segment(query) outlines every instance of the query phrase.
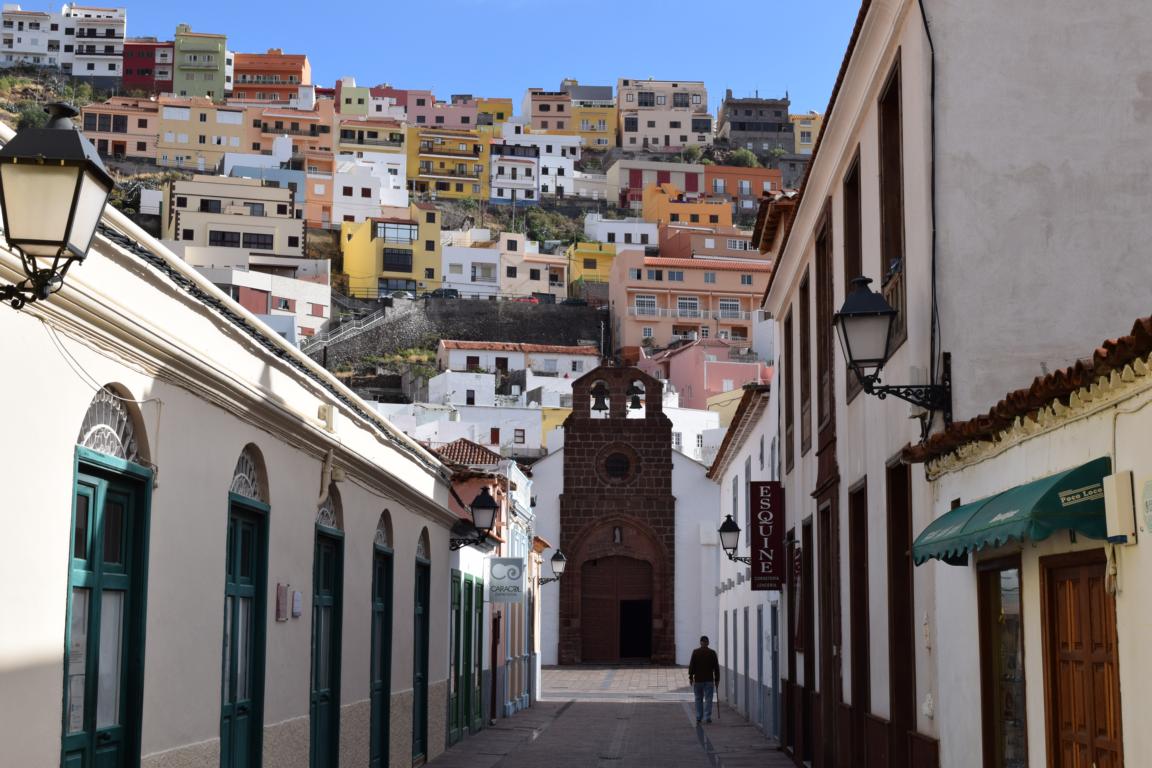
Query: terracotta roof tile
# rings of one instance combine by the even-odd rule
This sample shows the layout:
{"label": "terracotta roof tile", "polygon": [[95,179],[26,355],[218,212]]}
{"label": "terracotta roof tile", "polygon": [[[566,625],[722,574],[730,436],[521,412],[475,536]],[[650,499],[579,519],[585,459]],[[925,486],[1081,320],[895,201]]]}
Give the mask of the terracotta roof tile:
{"label": "terracotta roof tile", "polygon": [[434,451],[447,462],[466,465],[496,465],[503,459],[500,455],[485,447],[464,438],[460,438]]}
{"label": "terracotta roof tile", "polygon": [[445,349],[475,350],[501,351],[531,353],[547,353],[581,355],[599,355],[599,350],[593,346],[576,346],[546,345],[526,343],[477,341],[441,340],[440,344]]}
{"label": "terracotta roof tile", "polygon": [[1094,351],[1092,357],[1081,360],[1074,365],[1034,379],[1030,386],[1009,393],[986,413],[966,421],[954,423],[946,429],[930,436],[924,443],[906,448],[902,454],[907,462],[924,462],[947,454],[968,443],[993,440],[998,433],[1012,426],[1017,418],[1030,418],[1040,409],[1060,400],[1065,406],[1070,395],[1081,388],[1090,385],[1100,377],[1122,369],[1133,361],[1152,353],[1152,316],[1137,320],[1129,335],[1106,341]]}

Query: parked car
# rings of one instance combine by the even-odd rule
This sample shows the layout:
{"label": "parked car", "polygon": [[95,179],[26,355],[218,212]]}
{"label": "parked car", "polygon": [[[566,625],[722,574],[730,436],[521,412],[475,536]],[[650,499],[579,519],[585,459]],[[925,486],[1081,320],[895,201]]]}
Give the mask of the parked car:
{"label": "parked car", "polygon": [[554,294],[541,292],[533,292],[532,297],[537,299],[540,304],[556,304],[556,298]]}
{"label": "parked car", "polygon": [[571,306],[588,306],[588,302],[586,299],[574,297],[570,297],[563,300],[560,304]]}
{"label": "parked car", "polygon": [[413,300],[417,297],[409,291],[399,290],[391,292],[390,297],[394,299],[406,299]]}
{"label": "parked car", "polygon": [[459,290],[454,288],[438,288],[424,294],[424,298],[433,298],[456,299],[460,298]]}
{"label": "parked car", "polygon": [[540,300],[534,296],[528,296],[524,297],[515,297],[509,300],[515,302],[522,303],[539,304]]}

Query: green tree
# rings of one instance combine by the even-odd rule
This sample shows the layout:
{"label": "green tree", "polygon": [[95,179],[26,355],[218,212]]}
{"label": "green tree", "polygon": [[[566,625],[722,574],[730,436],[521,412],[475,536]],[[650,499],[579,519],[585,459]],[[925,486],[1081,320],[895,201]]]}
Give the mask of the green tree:
{"label": "green tree", "polygon": [[17,126],[17,130],[23,130],[27,128],[39,128],[47,124],[48,116],[44,110],[43,105],[33,101],[22,101],[17,106],[17,113],[18,117]]}
{"label": "green tree", "polygon": [[681,154],[684,162],[691,163],[695,163],[699,161],[702,155],[702,150],[697,146],[689,146],[684,149]]}
{"label": "green tree", "polygon": [[759,163],[754,153],[746,148],[741,148],[733,151],[727,156],[727,164],[732,166],[745,167],[758,167]]}

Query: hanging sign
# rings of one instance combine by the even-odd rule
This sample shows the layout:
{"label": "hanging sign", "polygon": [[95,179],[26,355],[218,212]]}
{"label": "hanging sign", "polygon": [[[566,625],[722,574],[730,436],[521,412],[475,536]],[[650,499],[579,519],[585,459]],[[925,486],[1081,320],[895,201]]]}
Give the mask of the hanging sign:
{"label": "hanging sign", "polygon": [[779,481],[755,481],[750,483],[752,509],[750,533],[751,559],[751,591],[779,591],[786,580],[787,567],[784,543],[784,497],[782,485]]}
{"label": "hanging sign", "polygon": [[489,570],[489,586],[490,602],[520,602],[525,596],[525,567],[523,558],[491,558]]}

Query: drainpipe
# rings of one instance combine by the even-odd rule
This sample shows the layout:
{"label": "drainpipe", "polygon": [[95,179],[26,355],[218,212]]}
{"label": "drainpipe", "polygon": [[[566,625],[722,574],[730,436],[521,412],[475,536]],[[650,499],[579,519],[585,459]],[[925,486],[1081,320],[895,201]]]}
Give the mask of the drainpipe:
{"label": "drainpipe", "polygon": [[330,491],[334,459],[334,450],[330,448],[328,451],[323,464],[320,494],[317,503],[317,507],[322,506],[328,499]]}
{"label": "drainpipe", "polygon": [[498,672],[497,668],[498,656],[498,650],[501,638],[501,612],[497,611],[492,620],[492,637],[490,659],[492,671],[492,678],[490,688],[490,725],[495,725],[497,717],[497,694]]}

